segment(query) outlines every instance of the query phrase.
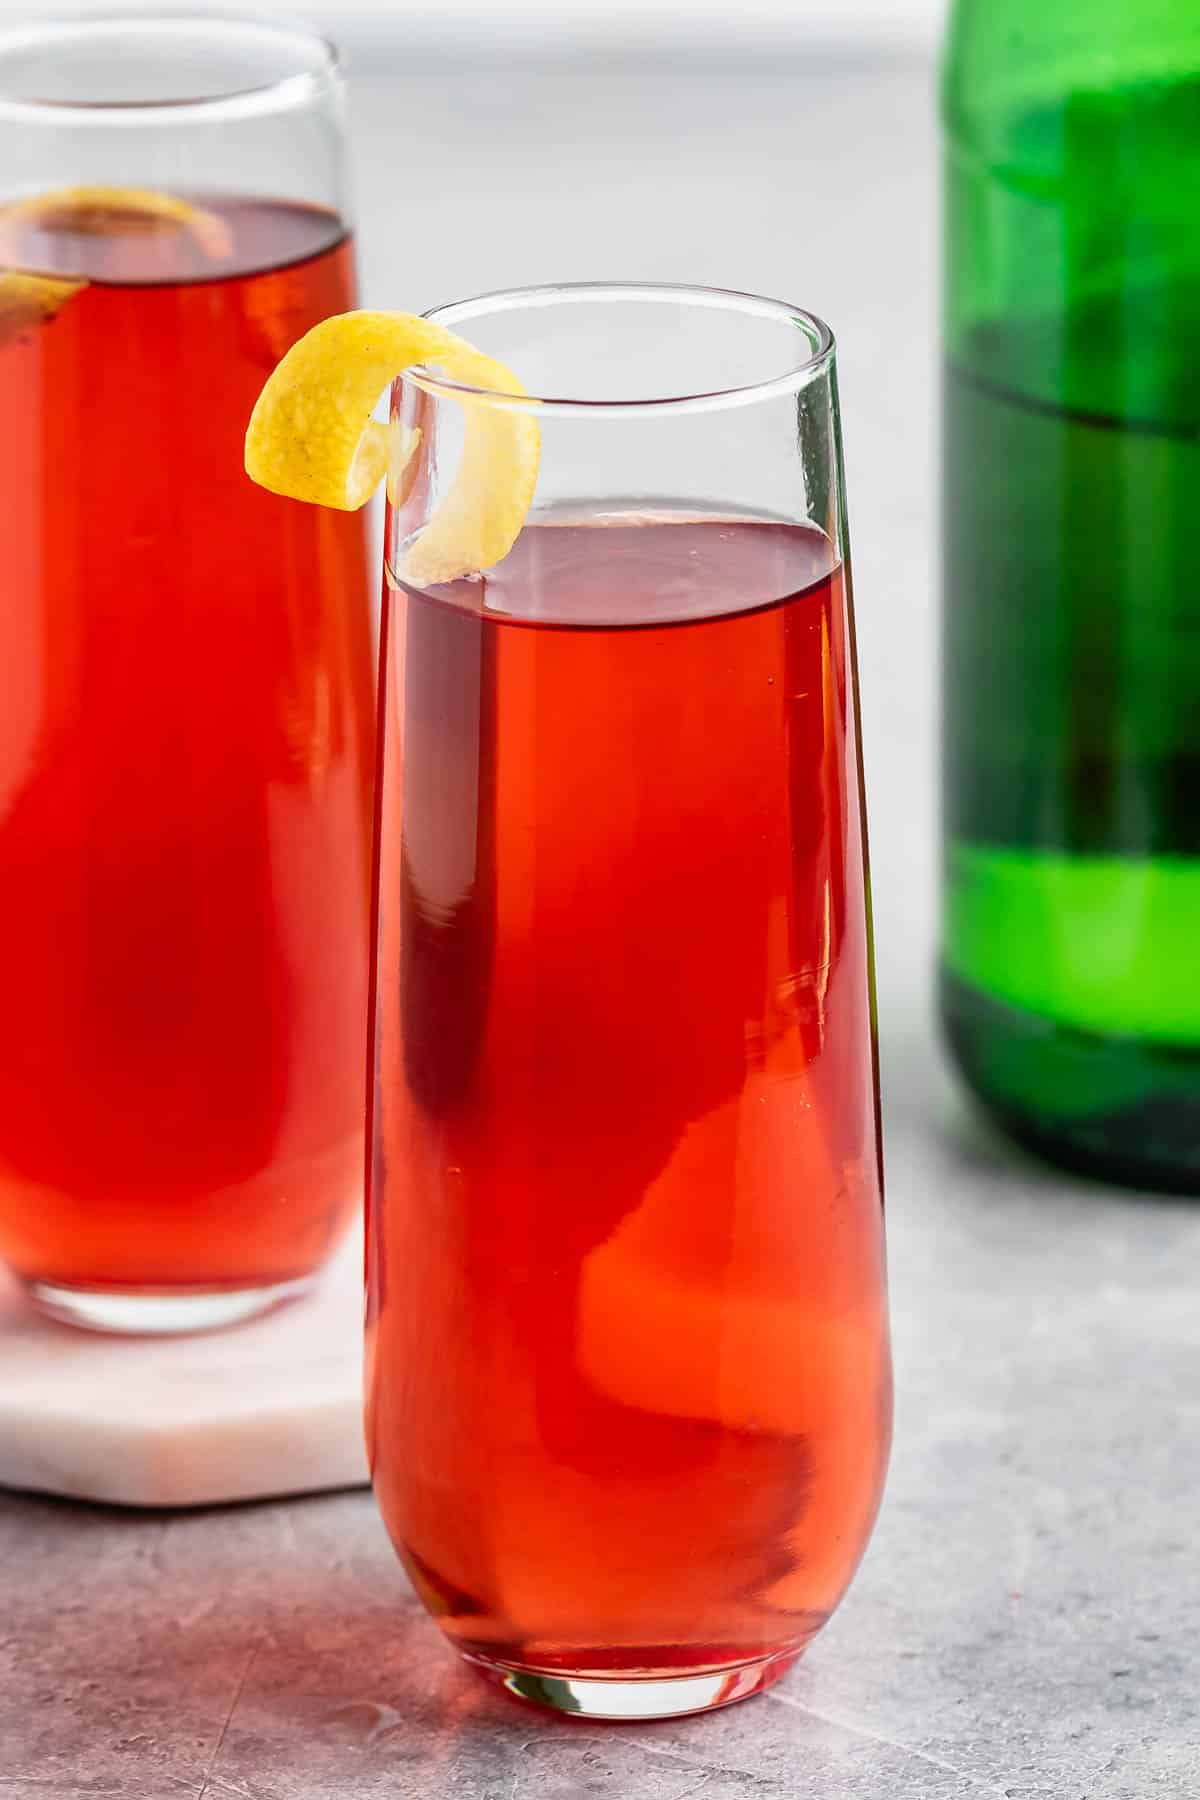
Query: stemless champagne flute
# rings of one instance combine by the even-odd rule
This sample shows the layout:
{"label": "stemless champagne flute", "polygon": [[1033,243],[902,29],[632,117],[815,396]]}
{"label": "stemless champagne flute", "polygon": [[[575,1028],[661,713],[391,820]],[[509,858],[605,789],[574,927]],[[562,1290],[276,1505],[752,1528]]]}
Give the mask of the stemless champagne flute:
{"label": "stemless champagne flute", "polygon": [[[494,295],[432,315],[517,371],[535,400],[473,388],[429,367],[409,369],[393,390],[393,435],[409,459],[394,475],[388,520],[373,988],[373,1171],[369,1178],[368,1433],[375,1488],[387,1525],[421,1596],[456,1649],[515,1693],[573,1713],[628,1719],[700,1710],[752,1694],[782,1674],[836,1607],[863,1552],[879,1501],[891,1425],[864,817],[833,343],[826,326],[797,308],[744,295],[683,288],[585,285]],[[402,578],[452,466],[465,408],[469,415],[526,413],[541,426],[541,464],[532,513],[509,555],[488,571],[428,587]]]}
{"label": "stemless champagne flute", "polygon": [[0,458],[0,990],[0,1256],[56,1316],[105,1329],[170,1331],[230,1322],[305,1287],[348,1222],[361,1192],[373,687],[370,601],[363,524],[264,494],[241,471],[241,436],[264,374],[311,324],[354,303],[354,272],[343,181],[340,74],[331,47],[302,33],[249,22],[141,16],[29,28],[0,39],[0,383],[6,415]]}

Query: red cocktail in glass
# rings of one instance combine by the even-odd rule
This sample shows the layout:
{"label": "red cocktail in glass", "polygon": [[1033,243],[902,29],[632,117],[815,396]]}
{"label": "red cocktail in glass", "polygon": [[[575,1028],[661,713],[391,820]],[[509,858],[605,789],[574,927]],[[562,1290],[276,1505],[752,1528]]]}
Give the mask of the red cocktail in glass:
{"label": "red cocktail in glass", "polygon": [[[396,395],[401,425],[419,421],[425,458],[390,514],[380,778],[368,1349],[370,1455],[383,1516],[419,1590],[453,1644],[516,1692],[576,1712],[631,1718],[722,1704],[774,1680],[832,1613],[863,1551],[877,1507],[890,1434],[890,1395],[861,783],[830,345],[818,323],[770,303],[686,291],[570,289],[452,307],[438,318],[571,402],[542,400],[543,469],[532,517],[506,560],[486,573],[422,591],[403,583],[404,552],[426,515],[457,396],[430,371],[409,374]],[[587,347],[635,369],[638,333],[660,385],[651,404],[590,394]],[[671,362],[681,342],[730,372],[723,393]]]}
{"label": "red cocktail in glass", "polygon": [[[8,419],[0,454],[0,658],[7,694],[0,716],[0,996],[9,1025],[0,1055],[0,1254],[48,1308],[83,1322],[129,1329],[174,1329],[241,1316],[308,1281],[349,1220],[361,1190],[373,668],[363,523],[281,501],[249,483],[240,464],[245,423],[267,370],[311,324],[354,303],[353,251],[339,207],[232,191],[159,190],[150,147],[140,186],[51,189],[0,207],[0,262],[50,283],[51,307],[4,310],[0,276],[0,379]],[[135,164],[142,129],[158,144],[200,133],[186,160],[196,169],[232,156],[243,115],[212,121],[213,100],[144,109],[171,116],[143,127],[124,105],[46,107],[46,143],[71,142],[71,118],[82,147]],[[207,26],[96,26],[87,75],[142,54],[152,80]],[[224,23],[225,59],[271,54],[311,63],[315,108],[332,103],[326,51],[305,38]],[[282,181],[296,121],[285,106],[275,122],[268,92],[253,119],[255,146],[280,150],[245,179]],[[94,34],[80,26],[54,66],[65,80]]]}

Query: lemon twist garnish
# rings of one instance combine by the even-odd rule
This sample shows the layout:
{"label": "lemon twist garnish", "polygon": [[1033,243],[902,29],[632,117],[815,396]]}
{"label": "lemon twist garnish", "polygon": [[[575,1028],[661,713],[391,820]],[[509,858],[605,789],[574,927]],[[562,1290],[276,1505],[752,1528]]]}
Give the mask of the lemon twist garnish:
{"label": "lemon twist garnish", "polygon": [[165,193],[115,187],[81,186],[52,191],[0,205],[0,264],[17,265],[0,269],[0,345],[53,318],[65,303],[88,284],[86,278],[33,273],[20,266],[31,258],[30,233],[107,237],[169,229],[190,231],[207,256],[219,259],[229,256],[233,245],[228,225],[218,216]]}
{"label": "lemon twist garnish", "polygon": [[82,281],[33,275],[13,270],[0,270],[0,345],[5,343],[52,319],[66,302],[87,283]]}
{"label": "lemon twist garnish", "polygon": [[229,255],[232,247],[229,225],[217,215],[167,193],[109,186],[78,186],[51,191],[12,202],[0,209],[0,249],[4,249],[30,229],[47,233],[61,232],[84,236],[115,236],[181,228],[193,235],[207,256],[219,259]]}
{"label": "lemon twist garnish", "polygon": [[[380,396],[405,369],[421,364],[435,364],[450,380],[498,394],[522,397],[526,390],[507,368],[431,321],[400,312],[357,311],[331,317],[314,327],[286,354],[263,387],[246,433],[245,467],[254,481],[280,495],[341,510],[358,510],[374,492],[388,469],[389,429],[370,418]],[[456,395],[465,411],[464,445],[456,478],[407,554],[400,575],[415,586],[430,586],[493,567],[512,548],[531,506],[537,481],[540,435],[536,421],[526,413],[497,406],[484,396]]]}

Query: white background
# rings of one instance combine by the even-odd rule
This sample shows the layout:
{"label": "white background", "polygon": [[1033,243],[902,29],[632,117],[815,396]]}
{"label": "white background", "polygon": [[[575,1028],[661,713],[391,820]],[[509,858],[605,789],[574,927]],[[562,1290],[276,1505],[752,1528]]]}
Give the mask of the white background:
{"label": "white background", "polygon": [[[303,18],[353,45],[366,43],[398,52],[451,50],[460,55],[472,48],[490,56],[509,47],[526,55],[533,50],[549,55],[595,50],[618,54],[648,49],[691,55],[740,53],[749,56],[844,47],[855,49],[921,47],[934,42],[944,12],[944,0],[309,0],[245,0],[245,12]],[[0,25],[37,20],[49,12],[140,10],[126,0],[83,0],[47,8],[21,0],[0,0]],[[200,13],[237,11],[237,0],[221,6],[191,0],[191,8]]]}

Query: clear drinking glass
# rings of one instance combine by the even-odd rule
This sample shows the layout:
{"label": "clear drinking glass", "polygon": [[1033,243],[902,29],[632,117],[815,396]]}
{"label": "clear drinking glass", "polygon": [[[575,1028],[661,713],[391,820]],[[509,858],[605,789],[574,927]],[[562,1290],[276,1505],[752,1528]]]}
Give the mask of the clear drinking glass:
{"label": "clear drinking glass", "polygon": [[0,38],[0,382],[7,416],[0,451],[0,990],[0,1252],[44,1308],[77,1324],[162,1332],[231,1322],[305,1287],[350,1219],[361,1192],[373,723],[373,649],[364,524],[277,499],[244,476],[241,439],[262,380],[290,344],[320,318],[354,304],[354,267],[343,179],[341,78],[330,46],[298,32],[233,20],[138,17],[29,28]]}
{"label": "clear drinking glass", "polygon": [[833,345],[828,328],[797,308],[749,296],[684,288],[585,285],[493,295],[433,315],[518,372],[536,400],[512,400],[411,369],[392,393],[397,441],[415,449],[388,509],[388,569],[396,569],[445,488],[463,427],[460,400],[529,411],[541,425],[542,463],[532,515],[507,560],[486,573],[420,592],[391,579],[385,601],[377,923],[373,952],[373,1171],[369,1180],[368,1435],[376,1492],[391,1535],[421,1596],[456,1649],[514,1693],[572,1713],[623,1719],[702,1710],[758,1691],[786,1669],[839,1603],[873,1527],[890,1439],[890,1389],[864,820]]}

